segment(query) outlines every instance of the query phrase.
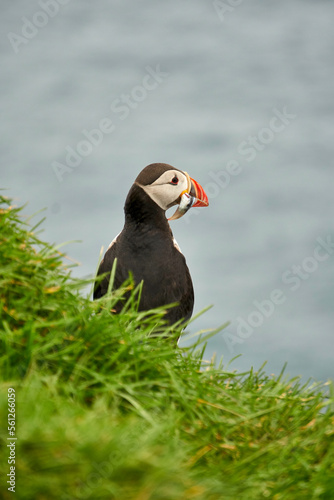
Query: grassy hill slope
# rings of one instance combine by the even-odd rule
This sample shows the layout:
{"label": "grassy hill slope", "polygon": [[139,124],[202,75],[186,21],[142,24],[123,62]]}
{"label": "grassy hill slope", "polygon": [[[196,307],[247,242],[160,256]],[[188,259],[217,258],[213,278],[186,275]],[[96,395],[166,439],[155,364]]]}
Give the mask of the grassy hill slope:
{"label": "grassy hill slope", "polygon": [[[63,263],[64,257],[53,247],[39,240],[35,232],[20,216],[20,210],[11,206],[9,200],[1,196],[0,215],[0,461],[0,498],[32,500],[115,499],[157,500],[266,499],[334,499],[334,399],[332,386],[328,383],[330,396],[323,386],[301,387],[297,381],[266,375],[263,370],[239,374],[203,361],[204,337],[189,348],[178,349],[160,333],[171,334],[162,322],[162,310],[138,314],[135,290],[119,316],[111,313],[114,304],[131,284],[94,303],[79,293],[88,283],[73,278]],[[9,471],[8,388],[15,390],[15,494],[8,490]]]}

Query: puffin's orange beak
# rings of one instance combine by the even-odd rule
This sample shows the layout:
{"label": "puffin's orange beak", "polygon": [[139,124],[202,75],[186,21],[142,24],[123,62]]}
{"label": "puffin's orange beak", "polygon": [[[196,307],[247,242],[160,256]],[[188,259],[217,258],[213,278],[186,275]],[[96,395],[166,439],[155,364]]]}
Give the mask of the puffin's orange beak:
{"label": "puffin's orange beak", "polygon": [[190,196],[191,196],[195,199],[193,205],[192,203],[192,207],[205,207],[209,205],[208,198],[202,186],[193,179],[189,177],[191,185],[191,187],[189,192]]}
{"label": "puffin's orange beak", "polygon": [[187,178],[188,182],[187,190],[183,191],[180,196],[180,203],[175,212],[168,220],[175,220],[181,217],[192,207],[205,207],[209,205],[208,198],[202,186],[189,176],[187,172],[184,172]]}

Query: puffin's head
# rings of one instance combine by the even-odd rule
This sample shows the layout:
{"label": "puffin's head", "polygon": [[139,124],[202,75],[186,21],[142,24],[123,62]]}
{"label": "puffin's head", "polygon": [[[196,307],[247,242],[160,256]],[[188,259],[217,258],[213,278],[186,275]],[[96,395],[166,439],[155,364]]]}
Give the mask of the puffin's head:
{"label": "puffin's head", "polygon": [[170,165],[162,163],[155,163],[149,165],[143,169],[135,180],[135,184],[141,187],[153,201],[165,211],[174,205],[178,205],[176,212],[167,220],[174,220],[181,217],[192,207],[204,207],[209,205],[208,198],[202,186],[189,176],[188,173],[175,168]]}

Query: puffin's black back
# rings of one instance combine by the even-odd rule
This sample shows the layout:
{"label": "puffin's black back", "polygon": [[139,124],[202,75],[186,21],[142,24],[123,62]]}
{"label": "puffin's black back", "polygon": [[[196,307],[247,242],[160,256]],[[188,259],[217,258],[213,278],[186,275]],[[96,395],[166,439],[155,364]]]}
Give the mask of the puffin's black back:
{"label": "puffin's black back", "polygon": [[[120,287],[128,277],[131,270],[136,284],[144,281],[139,310],[145,310],[166,305],[178,301],[178,305],[168,310],[165,317],[171,325],[181,319],[187,320],[191,317],[194,301],[194,295],[192,281],[184,256],[174,245],[172,233],[164,212],[138,185],[134,184],[130,190],[125,203],[125,226],[116,241],[107,251],[99,267],[98,275],[111,271],[114,260],[117,257],[117,263],[114,287]],[[94,299],[101,297],[107,292],[109,280],[107,276],[96,288],[94,292]],[[157,164],[157,168],[153,175],[159,177],[163,171],[164,164]],[[122,308],[120,303],[116,309],[117,313]],[[146,179],[137,177],[142,183]],[[141,173],[145,178],[145,169]],[[148,184],[151,179],[147,179]]]}

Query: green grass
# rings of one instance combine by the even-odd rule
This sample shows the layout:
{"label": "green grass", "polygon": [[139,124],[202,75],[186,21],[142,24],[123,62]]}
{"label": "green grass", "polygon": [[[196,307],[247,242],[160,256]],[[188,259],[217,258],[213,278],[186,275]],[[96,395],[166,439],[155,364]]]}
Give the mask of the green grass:
{"label": "green grass", "polygon": [[[171,332],[163,323],[161,309],[144,314],[136,311],[138,293],[134,291],[120,316],[109,312],[131,283],[96,302],[82,295],[88,281],[74,279],[63,255],[50,245],[40,241],[35,231],[20,217],[20,209],[10,207],[10,201],[1,196],[0,229],[0,298],[1,302],[0,333],[0,497],[6,499],[42,500],[105,499],[167,500],[256,499],[334,499],[334,397],[332,385],[301,386],[299,381],[265,375],[263,370],[237,373],[203,360],[205,335],[200,336],[192,347],[175,349],[175,339],[180,332]],[[7,391],[10,386],[16,390],[16,493],[8,491]],[[160,334],[172,334],[172,341]]]}

